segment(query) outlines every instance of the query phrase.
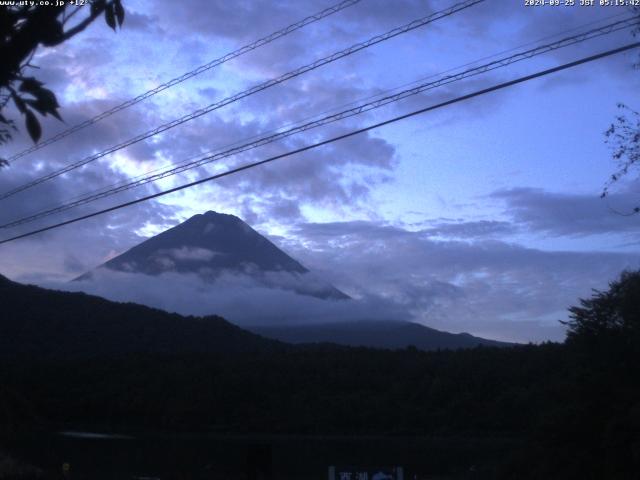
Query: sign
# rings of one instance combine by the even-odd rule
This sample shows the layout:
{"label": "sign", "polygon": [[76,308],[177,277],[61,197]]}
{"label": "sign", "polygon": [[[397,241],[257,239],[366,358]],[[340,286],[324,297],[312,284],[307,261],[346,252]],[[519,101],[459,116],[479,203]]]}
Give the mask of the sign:
{"label": "sign", "polygon": [[357,467],[346,467],[330,466],[329,469],[328,480],[403,480],[403,467],[379,468]]}

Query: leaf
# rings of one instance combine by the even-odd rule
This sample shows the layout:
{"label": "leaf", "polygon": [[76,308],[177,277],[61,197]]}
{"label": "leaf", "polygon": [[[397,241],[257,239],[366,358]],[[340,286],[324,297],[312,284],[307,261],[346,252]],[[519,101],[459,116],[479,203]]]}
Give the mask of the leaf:
{"label": "leaf", "polygon": [[41,136],[42,130],[41,132],[41,127],[35,115],[31,110],[27,110],[25,114],[26,116],[26,127],[28,132],[34,143],[37,143]]}
{"label": "leaf", "polygon": [[23,99],[13,92],[11,92],[11,96],[14,101],[14,103],[18,109],[21,113],[25,113],[26,109],[25,103]]}
{"label": "leaf", "polygon": [[33,93],[40,89],[44,84],[33,77],[31,77],[23,80],[19,88],[20,91],[24,92]]}
{"label": "leaf", "polygon": [[28,105],[33,109],[34,109],[43,116],[48,114],[47,113],[46,108],[43,106],[41,101],[32,99],[26,99],[25,102]]}
{"label": "leaf", "polygon": [[49,113],[53,112],[56,108],[60,108],[58,103],[55,94],[51,90],[44,88],[40,88],[40,89],[32,93],[46,108]]}
{"label": "leaf", "polygon": [[123,23],[125,15],[125,11],[122,5],[121,0],[114,0],[114,10],[118,23],[119,26],[121,27]]}
{"label": "leaf", "polygon": [[25,103],[42,115],[45,116],[50,114],[62,122],[62,118],[57,110],[57,107],[53,107],[46,105],[39,99],[33,100],[35,99],[26,99]]}
{"label": "leaf", "polygon": [[63,120],[58,111],[57,112],[57,107],[55,108],[49,112],[52,115],[57,119],[60,121],[64,121]]}
{"label": "leaf", "polygon": [[109,27],[111,27],[115,32],[116,28],[116,24],[115,15],[113,7],[113,5],[108,5],[105,11],[105,20]]}

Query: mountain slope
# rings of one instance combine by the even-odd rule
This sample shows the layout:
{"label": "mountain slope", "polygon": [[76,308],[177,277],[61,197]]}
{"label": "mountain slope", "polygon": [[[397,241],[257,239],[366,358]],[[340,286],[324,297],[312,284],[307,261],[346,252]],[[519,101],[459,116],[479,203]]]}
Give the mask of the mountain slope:
{"label": "mountain slope", "polygon": [[[98,267],[114,271],[158,275],[167,272],[196,274],[206,280],[213,281],[224,273],[245,275],[263,286],[290,289],[300,293],[322,298],[345,299],[350,298],[331,285],[312,278],[308,270],[236,216],[209,211],[204,214],[195,215],[186,221],[145,241]],[[92,272],[88,272],[75,280],[88,280],[92,278]]]}
{"label": "mountain slope", "polygon": [[47,358],[78,358],[119,355],[131,353],[228,353],[279,348],[283,346],[277,342],[262,338],[235,326],[218,316],[196,317],[186,317],[135,304],[113,302],[97,297],[84,294],[49,290],[34,286],[17,284],[0,275],[0,358],[30,357]]}
{"label": "mountain slope", "polygon": [[416,323],[396,321],[355,321],[349,322],[308,325],[247,327],[247,329],[262,336],[293,344],[326,342],[349,346],[360,346],[389,349],[400,349],[412,346],[422,350],[452,349],[471,348],[478,346],[490,346],[505,347],[513,344],[491,340],[473,336],[467,333],[454,334],[437,330]]}

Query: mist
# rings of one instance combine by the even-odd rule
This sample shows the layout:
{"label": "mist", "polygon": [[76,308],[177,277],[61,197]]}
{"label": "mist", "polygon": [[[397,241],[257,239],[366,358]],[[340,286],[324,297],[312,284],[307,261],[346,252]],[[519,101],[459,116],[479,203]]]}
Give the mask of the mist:
{"label": "mist", "polygon": [[288,287],[303,284],[311,292],[318,281],[312,274],[294,276],[285,272],[268,272],[270,287],[248,275],[226,272],[207,282],[196,274],[167,272],[156,276],[99,269],[93,272],[92,279],[65,283],[50,283],[47,287],[69,291],[80,291],[116,301],[138,303],[171,312],[196,316],[219,315],[231,322],[241,326],[311,324],[357,320],[415,320],[414,316],[407,307],[380,296],[370,295],[351,300],[322,299],[293,291]]}

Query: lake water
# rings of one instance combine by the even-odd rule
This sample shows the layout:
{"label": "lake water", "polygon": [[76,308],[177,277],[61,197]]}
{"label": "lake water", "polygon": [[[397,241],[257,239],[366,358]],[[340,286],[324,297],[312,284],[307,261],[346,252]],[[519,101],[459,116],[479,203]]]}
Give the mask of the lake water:
{"label": "lake water", "polygon": [[274,480],[326,480],[330,465],[370,468],[403,466],[406,480],[417,478],[490,478],[490,466],[500,460],[515,444],[514,440],[493,438],[373,437],[263,435],[183,434],[162,434],[156,433],[120,434],[66,430],[62,432],[17,440],[13,450],[22,458],[63,479],[62,466],[68,464],[67,478],[75,480],[174,479],[217,479],[242,480],[249,479],[259,471],[271,469]]}

